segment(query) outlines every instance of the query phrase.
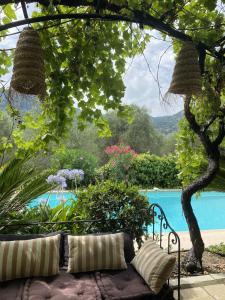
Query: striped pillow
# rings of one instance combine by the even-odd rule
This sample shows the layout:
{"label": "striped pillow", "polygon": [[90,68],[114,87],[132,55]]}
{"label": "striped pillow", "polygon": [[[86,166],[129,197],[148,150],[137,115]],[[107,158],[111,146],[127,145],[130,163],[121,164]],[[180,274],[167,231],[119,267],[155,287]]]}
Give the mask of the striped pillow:
{"label": "striped pillow", "polygon": [[22,278],[36,276],[49,276],[54,275],[59,273],[59,251],[60,235],[57,235],[44,238],[40,238],[27,240],[7,241],[0,241],[0,281],[4,281],[18,278]]}
{"label": "striped pillow", "polygon": [[100,235],[96,235],[74,236],[68,235],[69,253],[68,272],[73,273],[90,271],[108,269],[126,269],[127,267],[124,256],[124,238],[123,233],[117,233],[115,234]]}
{"label": "striped pillow", "polygon": [[176,259],[174,256],[167,254],[167,252],[163,250],[152,240],[147,240],[140,249],[137,254],[134,258],[131,263],[149,286],[152,291],[157,294],[161,289],[166,282],[170,275],[174,267]]}

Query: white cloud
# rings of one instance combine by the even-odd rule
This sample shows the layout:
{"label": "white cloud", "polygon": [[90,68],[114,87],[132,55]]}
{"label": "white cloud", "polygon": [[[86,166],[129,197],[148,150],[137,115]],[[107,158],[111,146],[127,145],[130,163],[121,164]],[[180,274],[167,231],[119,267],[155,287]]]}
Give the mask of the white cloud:
{"label": "white cloud", "polygon": [[[152,116],[171,115],[183,109],[183,103],[181,100],[176,103],[171,103],[171,105],[163,105],[160,100],[158,82],[160,87],[161,93],[164,96],[169,87],[175,62],[172,46],[164,53],[170,44],[168,41],[163,41],[152,38],[147,47],[144,53],[146,60],[143,55],[138,56],[134,59],[132,64],[129,68],[124,78],[126,89],[124,100],[125,103],[131,104],[135,104],[139,106],[144,106]],[[158,81],[156,83],[158,65],[161,57],[164,52],[160,65],[158,77]],[[153,31],[154,35],[158,38],[160,38],[159,34],[158,34]],[[130,61],[127,64],[129,67]],[[150,73],[149,66],[151,70]]]}

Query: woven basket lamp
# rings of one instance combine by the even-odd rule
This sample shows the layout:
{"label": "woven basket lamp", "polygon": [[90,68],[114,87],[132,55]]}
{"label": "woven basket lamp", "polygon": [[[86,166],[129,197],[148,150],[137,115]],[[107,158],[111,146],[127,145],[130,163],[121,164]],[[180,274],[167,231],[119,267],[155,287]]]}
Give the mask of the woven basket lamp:
{"label": "woven basket lamp", "polygon": [[23,29],[18,40],[15,52],[14,60],[13,73],[11,81],[10,87],[17,92],[22,94],[43,96],[46,90],[45,81],[44,63],[43,54],[39,34],[33,29],[29,27]]}
{"label": "woven basket lamp", "polygon": [[192,42],[186,42],[183,46],[177,58],[173,74],[172,81],[169,88],[168,93],[174,94],[185,95],[197,95],[201,93],[201,76],[199,64],[198,59],[198,52],[196,48]]}

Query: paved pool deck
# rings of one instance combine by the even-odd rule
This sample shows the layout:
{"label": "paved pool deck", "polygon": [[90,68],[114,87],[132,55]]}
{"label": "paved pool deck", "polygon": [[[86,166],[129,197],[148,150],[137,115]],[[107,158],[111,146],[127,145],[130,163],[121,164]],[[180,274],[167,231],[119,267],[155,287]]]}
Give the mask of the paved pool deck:
{"label": "paved pool deck", "polygon": [[[211,245],[220,244],[218,243],[224,242],[225,244],[225,230],[223,229],[221,229],[216,230],[202,230],[201,232],[203,240],[205,244],[205,247],[207,247]],[[187,250],[191,248],[191,243],[189,235],[189,232],[178,232],[179,238],[180,236],[181,245],[181,249]],[[224,300],[225,300],[225,296],[224,295]]]}
{"label": "paved pool deck", "polygon": [[[201,232],[203,240],[205,244],[205,247],[209,247],[207,246],[218,244],[222,242],[225,243],[225,230],[223,229],[219,229],[217,230],[202,230]],[[189,250],[192,246],[189,235],[189,232],[177,232],[180,238],[181,250]],[[162,244],[162,245],[165,249],[167,246],[167,233],[163,233]],[[172,251],[176,251],[177,249],[177,245],[172,245]],[[225,296],[224,295],[224,300],[225,300]],[[172,235],[171,238],[172,240]]]}
{"label": "paved pool deck", "polygon": [[[181,279],[181,300],[225,300],[225,273],[221,273],[219,274],[213,274],[200,276],[196,276],[184,278]],[[205,231],[201,231],[204,242],[206,247],[223,242],[225,243],[225,230],[207,230]],[[188,232],[177,232],[180,238],[181,244],[181,249],[187,250],[191,248],[191,244]],[[175,280],[171,283],[177,285]]]}
{"label": "paved pool deck", "polygon": [[[225,300],[225,273],[221,273],[219,274],[214,274],[201,276],[197,276],[184,278],[181,279],[181,300]],[[171,283],[172,285],[176,285],[176,280],[172,280]],[[177,293],[175,290],[175,299],[177,299]]]}

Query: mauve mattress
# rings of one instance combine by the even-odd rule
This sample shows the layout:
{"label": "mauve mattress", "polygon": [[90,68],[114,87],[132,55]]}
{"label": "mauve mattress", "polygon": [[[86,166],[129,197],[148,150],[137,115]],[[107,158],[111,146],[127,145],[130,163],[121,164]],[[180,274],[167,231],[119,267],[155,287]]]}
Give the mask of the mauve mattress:
{"label": "mauve mattress", "polygon": [[114,271],[107,271],[95,272],[95,275],[97,283],[104,300],[174,300],[173,295],[173,291],[166,285],[162,288],[161,292],[157,295],[150,289],[141,276],[137,273],[132,265],[128,263],[128,267],[126,270]]}
{"label": "mauve mattress", "polygon": [[173,300],[172,291],[167,287],[163,288],[162,292],[156,296],[148,287],[138,273],[134,270],[132,266],[128,264],[127,270],[82,273],[76,274],[69,274],[62,270],[59,275],[50,277],[45,277],[16,280],[0,283],[0,300],[43,300],[47,299],[52,300],[123,300],[158,300]]}
{"label": "mauve mattress", "polygon": [[26,280],[15,280],[3,283],[0,284],[0,300],[45,300],[43,299],[56,300],[101,300],[102,298],[99,290],[93,273],[79,274],[75,275],[69,274],[62,270],[59,275],[50,277],[31,278]]}

